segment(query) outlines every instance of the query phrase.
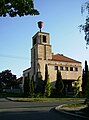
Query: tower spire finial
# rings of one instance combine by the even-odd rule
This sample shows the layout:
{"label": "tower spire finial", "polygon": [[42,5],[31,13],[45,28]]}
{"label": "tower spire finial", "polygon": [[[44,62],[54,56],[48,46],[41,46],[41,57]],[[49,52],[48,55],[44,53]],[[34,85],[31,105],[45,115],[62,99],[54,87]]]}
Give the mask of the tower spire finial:
{"label": "tower spire finial", "polygon": [[40,30],[40,33],[43,26],[43,22],[41,21],[38,22],[38,26]]}

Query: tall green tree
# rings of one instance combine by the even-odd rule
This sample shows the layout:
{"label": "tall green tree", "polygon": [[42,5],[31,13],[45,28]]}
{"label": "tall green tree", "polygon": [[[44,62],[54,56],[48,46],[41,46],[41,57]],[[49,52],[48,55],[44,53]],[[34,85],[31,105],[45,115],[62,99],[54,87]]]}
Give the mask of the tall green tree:
{"label": "tall green tree", "polygon": [[58,69],[57,72],[57,79],[55,84],[56,92],[57,95],[61,96],[64,88],[64,85],[62,79],[61,73]]}
{"label": "tall green tree", "polygon": [[45,79],[44,84],[46,85],[48,77],[48,67],[46,63],[45,68]]}
{"label": "tall green tree", "polygon": [[86,60],[85,62],[85,77],[86,83],[88,80],[88,65]]}
{"label": "tall green tree", "polygon": [[84,95],[85,87],[85,69],[83,69],[82,78],[82,91]]}
{"label": "tall green tree", "polygon": [[44,96],[49,97],[50,97],[52,88],[49,77],[49,74],[47,77],[47,81],[45,87]]}
{"label": "tall green tree", "polygon": [[31,80],[29,77],[25,77],[24,82],[24,95],[28,97],[28,96],[33,97],[34,93],[34,83],[33,76]]}
{"label": "tall green tree", "polygon": [[89,70],[88,72],[88,77],[86,86],[85,90],[86,100],[87,98],[89,102]]}
{"label": "tall green tree", "polygon": [[48,67],[46,63],[45,68],[45,74],[44,87],[44,96],[49,97],[51,94],[52,87],[50,81],[49,75],[48,72]]}
{"label": "tall green tree", "polygon": [[82,90],[85,96],[85,94],[86,87],[88,80],[88,65],[86,60],[85,63],[85,68],[83,70],[82,83]]}
{"label": "tall green tree", "polygon": [[29,85],[30,87],[30,81],[29,77],[25,77],[24,82],[24,96],[27,96],[25,97],[29,96],[30,89]]}
{"label": "tall green tree", "polygon": [[83,94],[83,95],[87,98],[85,99],[89,101],[89,73],[87,61],[85,61],[85,69],[83,71],[83,81],[82,82]]}
{"label": "tall green tree", "polygon": [[31,81],[30,87],[29,85],[31,91],[30,92],[31,96],[35,95],[34,94],[34,82],[33,75]]}
{"label": "tall green tree", "polygon": [[76,97],[77,97],[80,91],[81,83],[79,82],[81,82],[80,78],[82,77],[80,76],[79,76],[76,83],[74,90],[74,93]]}
{"label": "tall green tree", "polygon": [[11,18],[12,17],[18,16],[17,15],[21,17],[21,16],[30,15],[39,15],[39,13],[34,7],[34,5],[33,0],[0,0],[0,16],[6,17],[8,14]]}
{"label": "tall green tree", "polygon": [[40,94],[42,94],[43,96],[44,90],[44,81],[42,80],[42,76],[40,71],[38,74],[37,72],[37,83],[35,93]]}

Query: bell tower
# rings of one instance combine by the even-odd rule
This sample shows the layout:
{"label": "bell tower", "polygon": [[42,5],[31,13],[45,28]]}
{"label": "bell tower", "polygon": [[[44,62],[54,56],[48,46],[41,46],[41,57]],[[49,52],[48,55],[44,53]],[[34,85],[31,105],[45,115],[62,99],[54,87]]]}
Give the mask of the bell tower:
{"label": "bell tower", "polygon": [[43,80],[44,80],[45,72],[45,64],[47,64],[47,60],[52,59],[52,54],[50,42],[50,37],[49,33],[43,32],[41,31],[43,23],[44,22],[39,21],[41,22],[38,22],[38,26],[40,29],[40,31],[35,34],[32,38],[32,42],[31,57],[31,63],[32,75],[34,76],[34,80],[35,82],[37,78],[36,78],[38,73],[40,72]]}

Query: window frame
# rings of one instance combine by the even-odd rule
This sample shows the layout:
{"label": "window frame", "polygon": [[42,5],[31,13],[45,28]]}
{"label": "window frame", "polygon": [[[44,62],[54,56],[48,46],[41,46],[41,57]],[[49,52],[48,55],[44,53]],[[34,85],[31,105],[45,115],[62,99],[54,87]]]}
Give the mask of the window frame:
{"label": "window frame", "polygon": [[68,67],[65,67],[65,71],[68,71]]}
{"label": "window frame", "polygon": [[60,66],[60,71],[63,71],[63,66]]}
{"label": "window frame", "polygon": [[73,67],[70,67],[70,71],[73,71]]}
{"label": "window frame", "polygon": [[54,67],[54,70],[58,70],[58,66],[56,64]]}
{"label": "window frame", "polygon": [[78,71],[78,69],[79,68],[75,67],[75,71]]}

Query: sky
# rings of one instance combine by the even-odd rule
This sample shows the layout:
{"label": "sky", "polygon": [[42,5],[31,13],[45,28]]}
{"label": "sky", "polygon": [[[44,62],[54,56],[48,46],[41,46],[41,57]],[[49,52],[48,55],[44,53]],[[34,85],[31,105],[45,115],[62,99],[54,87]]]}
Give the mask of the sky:
{"label": "sky", "polygon": [[63,54],[68,57],[72,58],[81,62],[82,62],[82,66],[84,69],[84,64],[86,59],[89,65],[89,46],[87,50],[86,47],[86,43],[84,39],[84,32],[79,32],[79,28],[78,26],[85,23],[85,15],[81,15],[81,5],[85,3],[87,0],[39,0],[34,0],[34,4],[35,8],[39,10],[40,14],[41,15],[36,16],[32,16],[18,17],[19,16],[12,18],[8,16],[6,17],[0,17],[0,72],[1,72],[8,69],[12,71],[11,72],[17,76],[17,78],[22,76],[23,75],[23,71],[31,66],[31,56],[32,40],[32,36],[38,32],[39,30],[37,23],[39,21],[43,21],[44,23],[42,30],[43,32],[47,32],[50,33],[50,42],[52,46],[52,52],[55,54],[60,53],[58,54]]}

